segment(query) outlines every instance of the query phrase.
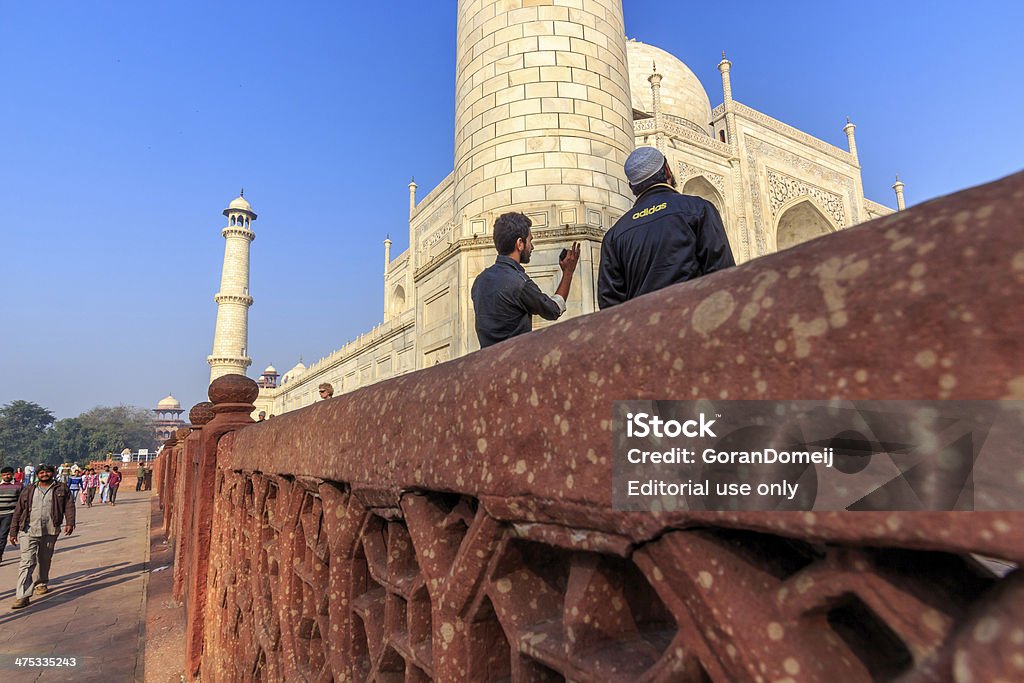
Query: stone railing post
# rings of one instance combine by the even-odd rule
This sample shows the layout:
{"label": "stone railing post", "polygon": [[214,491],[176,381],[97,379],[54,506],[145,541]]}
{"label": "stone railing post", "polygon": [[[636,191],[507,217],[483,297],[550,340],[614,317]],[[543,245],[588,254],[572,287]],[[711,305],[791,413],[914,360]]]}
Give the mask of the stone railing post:
{"label": "stone railing post", "polygon": [[183,440],[180,450],[181,468],[180,474],[175,482],[176,498],[180,502],[173,528],[175,552],[175,559],[173,579],[173,597],[179,601],[183,599],[191,549],[191,541],[194,536],[195,464],[201,445],[202,429],[214,416],[212,402],[202,402],[194,406],[189,413],[189,418],[192,425],[191,433]]}
{"label": "stone railing post", "polygon": [[165,537],[170,540],[173,528],[173,520],[175,512],[175,502],[174,498],[175,486],[175,465],[177,454],[175,447],[178,442],[173,435],[164,442],[161,454],[161,469],[162,474],[158,486],[158,492],[163,510],[163,529]]}
{"label": "stone railing post", "polygon": [[192,549],[188,559],[187,579],[186,674],[192,680],[198,675],[203,646],[210,548],[212,535],[214,500],[217,478],[217,450],[220,439],[226,434],[253,423],[250,413],[255,409],[253,403],[258,395],[258,386],[254,381],[242,375],[224,375],[214,380],[208,391],[214,416],[203,428],[199,439],[198,464],[192,484],[192,522],[189,543]]}

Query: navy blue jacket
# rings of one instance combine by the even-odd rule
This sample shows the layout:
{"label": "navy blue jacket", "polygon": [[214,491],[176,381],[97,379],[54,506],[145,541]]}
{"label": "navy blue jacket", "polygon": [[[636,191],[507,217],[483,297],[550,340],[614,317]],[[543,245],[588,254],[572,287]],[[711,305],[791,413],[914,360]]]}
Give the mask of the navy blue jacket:
{"label": "navy blue jacket", "polygon": [[637,199],[633,209],[620,218],[603,238],[598,280],[598,304],[601,310],[676,283],[687,281],[735,265],[733,257],[720,215],[714,205],[702,198],[678,193],[668,185],[655,185]]}

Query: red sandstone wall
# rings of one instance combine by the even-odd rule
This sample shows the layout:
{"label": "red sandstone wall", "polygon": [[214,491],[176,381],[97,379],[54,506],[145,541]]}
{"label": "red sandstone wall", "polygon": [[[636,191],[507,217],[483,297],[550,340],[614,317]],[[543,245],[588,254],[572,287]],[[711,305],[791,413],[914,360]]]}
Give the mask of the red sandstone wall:
{"label": "red sandstone wall", "polygon": [[[1024,277],[1023,173],[600,313],[567,322],[431,369],[398,378],[253,426],[248,418],[255,384],[240,377],[219,379],[210,389],[216,412],[192,421],[199,429],[161,455],[159,492],[177,544],[176,579],[189,607],[188,673],[210,680],[669,681],[932,681],[1021,679],[1024,650],[1024,586],[1018,572],[1002,577],[979,564],[976,553],[1016,563],[1024,556],[1024,517],[1019,513],[624,513],[610,510],[610,401],[622,398],[686,399],[726,390],[728,398],[1023,399],[1024,322],[1017,313]],[[916,362],[921,351],[938,349],[944,368]]]}

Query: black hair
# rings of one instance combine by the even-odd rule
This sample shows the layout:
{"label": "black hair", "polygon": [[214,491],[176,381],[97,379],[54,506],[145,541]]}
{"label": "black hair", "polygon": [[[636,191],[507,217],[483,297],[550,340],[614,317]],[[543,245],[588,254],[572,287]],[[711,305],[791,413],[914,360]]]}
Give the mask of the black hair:
{"label": "black hair", "polygon": [[500,255],[508,255],[514,252],[518,238],[525,240],[529,237],[532,220],[524,214],[515,212],[510,212],[502,215],[495,221],[493,236],[495,247]]}
{"label": "black hair", "polygon": [[657,184],[668,184],[668,179],[667,161],[666,164],[652,176],[636,185],[629,185],[635,196],[639,196],[649,188]]}
{"label": "black hair", "polygon": [[7,473],[14,473],[14,469],[10,466],[6,466],[1,469],[0,470],[0,474]]}

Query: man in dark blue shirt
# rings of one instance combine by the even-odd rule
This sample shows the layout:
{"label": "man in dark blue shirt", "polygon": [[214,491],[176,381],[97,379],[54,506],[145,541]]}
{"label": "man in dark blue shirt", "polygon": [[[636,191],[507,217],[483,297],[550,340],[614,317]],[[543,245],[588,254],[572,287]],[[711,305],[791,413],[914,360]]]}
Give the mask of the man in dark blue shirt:
{"label": "man in dark blue shirt", "polygon": [[565,300],[568,295],[580,252],[579,243],[573,243],[558,263],[563,275],[554,296],[547,296],[526,274],[522,264],[528,264],[533,250],[532,221],[523,213],[505,213],[497,219],[494,226],[494,243],[499,255],[495,263],[477,276],[472,288],[472,297],[475,313],[477,333],[481,349],[532,330],[532,315],[539,315],[549,321],[560,317],[566,308]]}
{"label": "man in dark blue shirt", "polygon": [[735,265],[721,217],[713,204],[699,197],[680,194],[675,188],[676,182],[669,163],[661,152],[652,147],[639,147],[628,157],[624,169],[632,191],[637,197],[634,207],[618,220],[603,238],[597,287],[599,308],[604,309],[677,283],[694,279]]}

